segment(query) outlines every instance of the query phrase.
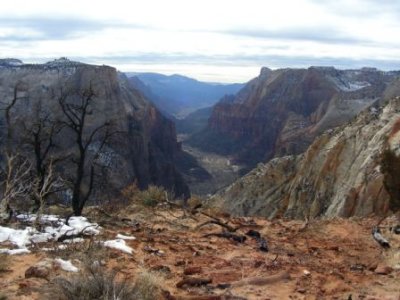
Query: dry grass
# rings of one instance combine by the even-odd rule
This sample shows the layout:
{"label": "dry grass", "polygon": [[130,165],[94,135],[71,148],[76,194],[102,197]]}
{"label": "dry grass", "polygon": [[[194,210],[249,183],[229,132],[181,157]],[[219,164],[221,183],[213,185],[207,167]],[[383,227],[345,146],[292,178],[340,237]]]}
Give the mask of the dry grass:
{"label": "dry grass", "polygon": [[125,198],[131,203],[138,204],[147,207],[156,207],[157,205],[166,201],[168,196],[166,192],[162,187],[151,185],[145,190],[141,191],[136,185],[137,184],[132,184],[124,189],[122,193]]}
{"label": "dry grass", "polygon": [[187,201],[187,205],[190,209],[194,209],[196,207],[200,205],[203,205],[204,200],[201,197],[197,196],[191,196]]}
{"label": "dry grass", "polygon": [[55,297],[58,299],[69,300],[73,300],[77,299],[82,300],[116,300],[114,299],[124,300],[139,299],[134,297],[134,291],[135,293],[134,285],[125,279],[119,279],[116,272],[108,272],[103,268],[96,266],[91,266],[78,275],[68,278],[57,278],[54,282],[55,284],[50,297]]}
{"label": "dry grass", "polygon": [[159,273],[150,271],[146,269],[140,269],[136,277],[135,283],[134,288],[135,286],[134,296],[135,294],[135,299],[147,300],[151,300],[160,299],[162,294],[161,295],[162,289],[161,290],[162,283],[162,279]]}
{"label": "dry grass", "polygon": [[54,282],[54,286],[50,297],[56,297],[57,299],[70,300],[80,299],[81,300],[134,300],[154,300],[161,299],[161,290],[159,277],[154,273],[144,270],[137,275],[135,282],[127,280],[127,278],[119,276],[119,273],[115,271],[109,271],[99,266],[89,266],[84,272],[69,278],[57,278]]}
{"label": "dry grass", "polygon": [[61,244],[66,246],[64,248],[58,249],[59,243],[54,243],[53,250],[47,252],[50,257],[66,259],[67,260],[76,259],[80,261],[83,266],[88,266],[104,261],[108,261],[110,252],[107,248],[102,245],[97,241],[89,239],[81,243]]}

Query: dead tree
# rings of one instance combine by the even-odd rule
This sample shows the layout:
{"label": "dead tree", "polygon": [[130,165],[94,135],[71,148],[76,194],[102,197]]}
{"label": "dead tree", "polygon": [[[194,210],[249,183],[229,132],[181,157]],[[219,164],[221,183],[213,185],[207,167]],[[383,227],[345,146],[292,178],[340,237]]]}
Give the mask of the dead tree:
{"label": "dead tree", "polygon": [[15,138],[14,129],[15,125],[12,121],[12,111],[16,104],[21,100],[27,99],[27,96],[19,95],[26,90],[26,86],[21,82],[17,82],[13,89],[13,94],[11,100],[6,102],[7,103],[1,102],[2,107],[1,110],[3,110],[4,114],[6,130],[6,138],[5,142],[6,150],[7,155],[11,155],[13,148],[13,138]]}
{"label": "dead tree", "polygon": [[[63,160],[64,157],[56,156],[53,150],[56,148],[55,140],[62,129],[63,125],[50,117],[50,112],[46,112],[42,107],[41,101],[39,101],[34,109],[33,119],[23,123],[22,143],[29,147],[29,151],[33,152],[33,161],[32,176],[34,184],[34,189],[32,192],[32,197],[35,203],[36,209],[41,208],[48,196],[60,190],[60,184],[55,183],[58,177],[55,174],[53,169],[58,162]],[[55,188],[56,184],[59,188]]]}
{"label": "dead tree", "polygon": [[20,155],[15,148],[14,141],[15,137],[14,130],[15,123],[12,119],[12,112],[17,102],[27,98],[26,96],[21,96],[20,92],[25,91],[26,88],[22,82],[18,82],[14,87],[12,97],[10,101],[0,103],[2,106],[1,110],[4,111],[5,127],[5,140],[3,143],[5,149],[5,153],[1,175],[2,179],[1,183],[2,191],[2,198],[0,204],[0,217],[2,220],[6,220],[10,218],[12,214],[12,210],[10,204],[13,200],[19,197],[27,195],[31,186],[28,180],[30,169],[30,165],[29,161]]}
{"label": "dead tree", "polygon": [[[77,90],[61,91],[58,100],[63,116],[62,124],[71,132],[74,137],[74,142],[76,149],[76,155],[72,160],[76,167],[72,181],[72,207],[74,215],[80,216],[85,205],[93,192],[96,161],[102,149],[114,133],[112,123],[107,121],[95,127],[87,125],[88,117],[94,113],[94,106],[96,103],[97,96],[91,83],[89,87]],[[99,145],[93,155],[89,155],[89,148],[95,141],[99,141]],[[84,192],[83,188],[86,177],[88,177],[87,182],[88,186]]]}
{"label": "dead tree", "polygon": [[35,177],[32,181],[32,185],[31,194],[35,200],[37,207],[37,215],[36,219],[37,225],[40,223],[40,219],[43,212],[43,209],[46,203],[49,196],[64,189],[64,181],[54,173],[53,162],[51,159],[43,173],[43,177]]}
{"label": "dead tree", "polygon": [[0,218],[5,221],[11,218],[12,214],[12,210],[10,204],[13,201],[19,198],[28,196],[31,188],[30,175],[30,164],[28,160],[23,158],[19,155],[12,155],[6,154],[6,164],[3,176],[4,178],[1,183],[3,191],[2,199],[0,203]]}

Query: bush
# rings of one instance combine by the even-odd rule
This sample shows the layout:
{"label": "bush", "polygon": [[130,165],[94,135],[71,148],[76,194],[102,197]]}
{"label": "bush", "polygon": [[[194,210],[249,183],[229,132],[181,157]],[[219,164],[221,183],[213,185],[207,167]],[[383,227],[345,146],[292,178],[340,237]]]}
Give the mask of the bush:
{"label": "bush", "polygon": [[187,200],[187,204],[190,209],[193,209],[199,206],[203,205],[204,201],[203,199],[197,196],[192,196]]}
{"label": "bush", "polygon": [[135,283],[129,282],[126,278],[122,279],[118,278],[118,272],[108,272],[104,269],[100,267],[96,267],[92,266],[83,273],[70,278],[59,278],[55,280],[55,285],[51,297],[68,300],[117,300],[140,300],[156,300],[161,298],[161,289],[158,283],[158,279],[154,274],[147,271],[139,273]]}
{"label": "bush", "polygon": [[150,207],[154,207],[158,205],[158,204],[166,201],[166,194],[165,190],[161,187],[150,185],[147,190],[141,191],[140,196],[139,194],[139,199],[144,206]]}
{"label": "bush", "polygon": [[122,193],[127,200],[136,204],[142,205],[148,207],[155,207],[159,204],[167,200],[167,193],[164,188],[158,186],[150,185],[147,190],[140,191],[136,184],[132,184],[124,189]]}
{"label": "bush", "polygon": [[81,300],[90,300],[94,299],[105,300],[113,300],[117,299],[122,300],[138,299],[134,297],[134,286],[125,280],[117,280],[117,272],[108,273],[99,267],[91,266],[87,271],[82,274],[74,276],[70,278],[57,278],[55,281],[55,286],[52,295],[61,299],[72,300],[78,299]]}
{"label": "bush", "polygon": [[161,286],[160,281],[160,277],[155,272],[151,272],[144,269],[139,272],[137,276],[134,287],[134,293],[135,299],[146,300],[151,300],[160,299],[162,294]]}

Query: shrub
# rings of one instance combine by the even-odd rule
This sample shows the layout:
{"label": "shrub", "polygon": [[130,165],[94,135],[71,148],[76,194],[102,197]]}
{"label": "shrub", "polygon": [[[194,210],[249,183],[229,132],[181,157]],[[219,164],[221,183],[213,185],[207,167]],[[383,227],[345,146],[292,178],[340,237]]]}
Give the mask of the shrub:
{"label": "shrub", "polygon": [[201,198],[197,196],[190,196],[192,197],[187,200],[187,204],[190,209],[194,209],[194,208],[199,206],[202,205],[203,205],[204,200]]}
{"label": "shrub", "polygon": [[55,285],[51,297],[56,297],[57,299],[76,300],[74,299],[83,300],[132,300],[154,300],[161,299],[161,290],[158,278],[155,274],[147,271],[143,271],[139,273],[134,283],[130,282],[125,278],[120,279],[117,271],[109,272],[98,266],[90,266],[85,272],[70,278],[59,278],[55,280]]}
{"label": "shrub", "polygon": [[138,274],[134,286],[134,293],[135,299],[147,300],[151,300],[160,299],[162,290],[161,289],[160,278],[158,274],[154,272],[151,272],[147,270],[143,269]]}
{"label": "shrub", "polygon": [[132,184],[124,189],[122,192],[123,196],[129,201],[134,203],[148,207],[155,207],[159,204],[167,200],[167,192],[162,187],[151,185],[145,190],[141,191],[136,185],[137,184]]}
{"label": "shrub", "polygon": [[84,273],[68,278],[59,278],[55,279],[55,284],[52,295],[53,296],[60,299],[73,300],[77,299],[82,300],[92,300],[96,299],[101,300],[117,300],[115,299],[123,300],[138,299],[134,297],[134,286],[125,279],[119,281],[117,277],[117,272],[107,272],[103,269],[95,266],[90,266]]}
{"label": "shrub", "polygon": [[158,204],[166,201],[166,194],[165,190],[161,187],[150,185],[147,190],[142,191],[139,195],[139,199],[144,206],[150,207],[154,207],[158,205]]}

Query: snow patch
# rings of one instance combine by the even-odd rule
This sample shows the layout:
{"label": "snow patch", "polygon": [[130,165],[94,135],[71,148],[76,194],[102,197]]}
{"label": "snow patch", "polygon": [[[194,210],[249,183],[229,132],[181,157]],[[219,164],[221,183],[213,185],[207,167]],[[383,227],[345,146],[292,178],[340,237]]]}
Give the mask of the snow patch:
{"label": "snow patch", "polygon": [[[54,215],[44,215],[40,217],[40,224],[50,224],[44,228],[43,232],[39,232],[34,228],[29,226],[23,229],[16,229],[0,226],[0,243],[8,241],[20,249],[25,249],[30,245],[52,241],[56,241],[63,235],[71,236],[82,232],[85,235],[96,235],[100,233],[99,227],[97,223],[91,223],[84,217],[71,217],[69,220],[69,225],[65,225],[66,220]],[[21,222],[32,223],[36,222],[37,216],[35,215],[18,215],[17,217]],[[66,243],[82,242],[83,238],[73,238],[75,239],[63,241]]]}
{"label": "snow patch", "polygon": [[118,239],[129,240],[136,240],[136,237],[132,236],[123,235],[121,234],[117,234],[116,238]]}
{"label": "snow patch", "polygon": [[134,249],[128,246],[127,247],[125,240],[121,239],[117,239],[113,240],[110,240],[106,241],[103,243],[105,247],[112,248],[116,249],[129,254],[132,254],[133,250]]}
{"label": "snow patch", "polygon": [[3,254],[13,255],[26,254],[30,253],[30,250],[26,249],[28,248],[14,249],[8,249],[2,248],[1,250],[0,248],[0,253]]}
{"label": "snow patch", "polygon": [[69,272],[78,272],[79,270],[78,268],[71,263],[71,261],[64,260],[60,258],[56,258],[55,260],[54,258],[55,263],[63,270]]}
{"label": "snow patch", "polygon": [[372,85],[368,82],[362,81],[354,81],[356,80],[350,78],[336,77],[331,77],[331,79],[335,84],[341,91],[349,92],[356,91],[369,86]]}

